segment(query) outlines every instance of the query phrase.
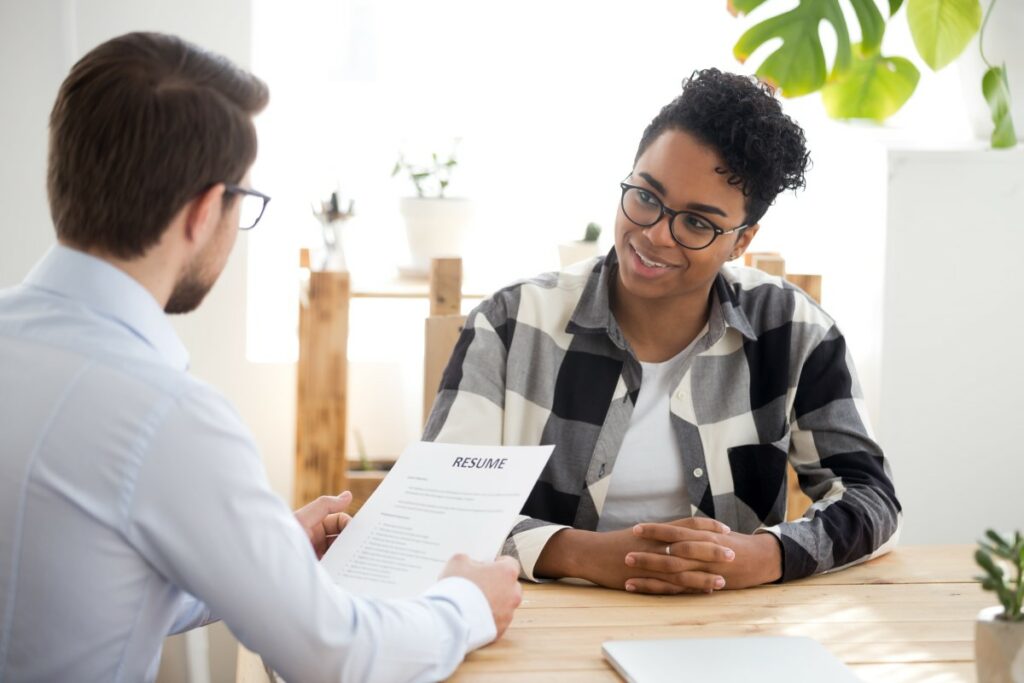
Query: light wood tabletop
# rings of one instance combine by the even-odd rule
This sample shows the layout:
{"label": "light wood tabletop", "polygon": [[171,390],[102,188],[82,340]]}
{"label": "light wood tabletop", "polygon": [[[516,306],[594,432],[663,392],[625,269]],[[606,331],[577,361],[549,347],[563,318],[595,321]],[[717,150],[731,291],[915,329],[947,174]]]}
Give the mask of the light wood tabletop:
{"label": "light wood tabletop", "polygon": [[470,654],[451,680],[457,683],[526,681],[595,682],[621,680],[601,657],[601,645],[605,640],[792,635],[816,638],[867,683],[951,682],[974,681],[973,628],[978,610],[995,602],[974,580],[973,545],[942,546],[904,546],[877,560],[835,573],[785,584],[703,595],[651,596],[559,583],[524,586],[524,600],[503,640]]}
{"label": "light wood tabletop", "polygon": [[645,596],[604,589],[554,584],[526,586],[524,601],[504,639],[469,656],[451,680],[456,682],[555,681],[562,683],[621,680],[601,657],[601,643],[607,640],[668,638],[797,635],[817,639],[867,683],[974,681],[973,631],[976,612],[994,601],[974,581],[973,546],[906,546],[862,566],[786,584],[704,595]]}

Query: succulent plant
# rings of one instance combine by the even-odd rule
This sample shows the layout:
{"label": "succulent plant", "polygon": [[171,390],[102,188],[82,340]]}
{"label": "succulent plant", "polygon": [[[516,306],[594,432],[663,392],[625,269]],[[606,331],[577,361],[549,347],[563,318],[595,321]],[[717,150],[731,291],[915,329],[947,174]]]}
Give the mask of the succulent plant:
{"label": "succulent plant", "polygon": [[[1023,622],[1022,605],[1024,601],[1024,538],[1020,531],[1015,532],[1013,539],[1005,537],[993,530],[988,530],[983,540],[979,541],[979,548],[975,553],[975,560],[984,571],[984,575],[976,577],[981,583],[984,589],[995,592],[1003,608],[1003,613],[998,617],[1006,621]],[[1009,565],[1010,573],[1005,572],[1004,565]]]}

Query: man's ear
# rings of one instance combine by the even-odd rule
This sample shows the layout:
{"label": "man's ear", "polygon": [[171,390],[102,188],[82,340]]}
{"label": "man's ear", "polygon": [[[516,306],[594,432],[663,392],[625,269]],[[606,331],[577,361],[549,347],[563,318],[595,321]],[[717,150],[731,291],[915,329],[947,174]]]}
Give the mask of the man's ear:
{"label": "man's ear", "polygon": [[730,255],[730,259],[737,259],[743,255],[759,229],[759,224],[756,224],[744,229],[738,238]]}
{"label": "man's ear", "polygon": [[225,187],[223,183],[219,183],[212,186],[192,200],[186,210],[186,220],[184,228],[184,237],[196,247],[202,247],[215,232],[220,222],[222,201],[224,195]]}

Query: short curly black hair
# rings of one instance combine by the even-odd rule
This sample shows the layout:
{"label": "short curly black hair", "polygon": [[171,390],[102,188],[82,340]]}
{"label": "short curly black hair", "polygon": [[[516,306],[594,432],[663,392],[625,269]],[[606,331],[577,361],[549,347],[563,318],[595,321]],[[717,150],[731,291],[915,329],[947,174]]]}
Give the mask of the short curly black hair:
{"label": "short curly black hair", "polygon": [[739,187],[746,198],[746,224],[751,225],[759,221],[782,190],[805,188],[805,174],[811,163],[802,128],[783,112],[772,87],[751,76],[742,76],[711,68],[696,71],[682,83],[682,93],[660,111],[643,133],[634,163],[660,134],[669,129],[685,131],[715,150],[726,166],[715,170],[728,176],[728,182]]}

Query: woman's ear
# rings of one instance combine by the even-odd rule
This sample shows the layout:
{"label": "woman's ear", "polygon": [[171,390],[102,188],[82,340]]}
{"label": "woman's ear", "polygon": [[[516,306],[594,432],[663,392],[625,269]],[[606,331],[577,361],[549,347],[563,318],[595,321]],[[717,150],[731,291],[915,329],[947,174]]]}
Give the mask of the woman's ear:
{"label": "woman's ear", "polygon": [[729,258],[731,260],[737,259],[743,255],[759,229],[759,224],[755,224],[743,230],[737,239]]}
{"label": "woman's ear", "polygon": [[185,239],[197,247],[202,247],[216,231],[220,222],[222,201],[224,196],[225,188],[224,183],[218,183],[209,188],[192,200],[186,209],[186,220],[184,232]]}

